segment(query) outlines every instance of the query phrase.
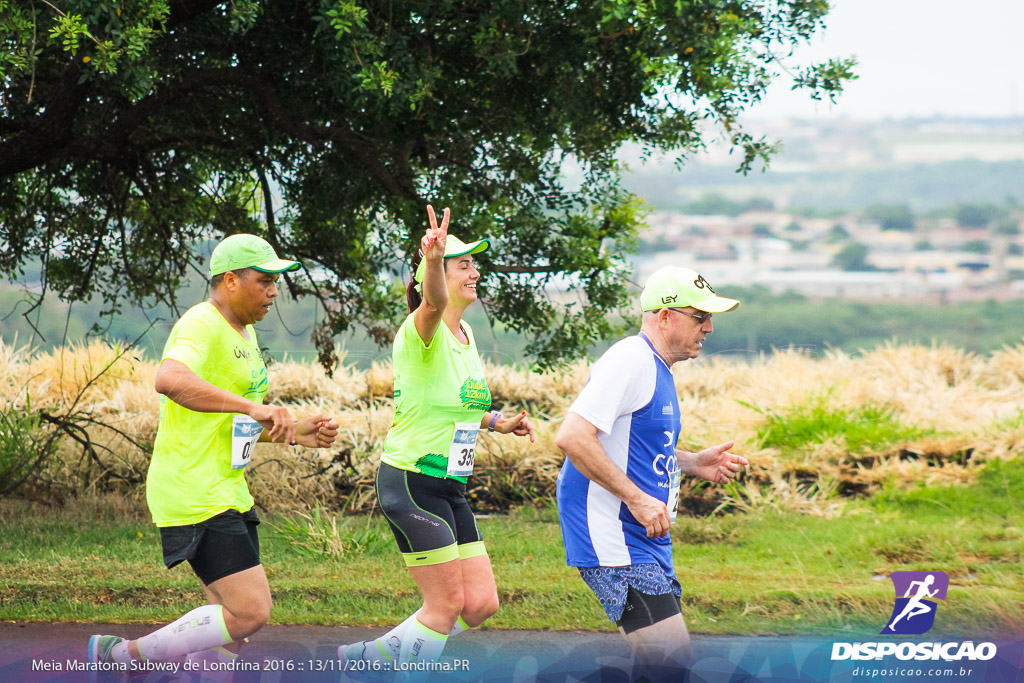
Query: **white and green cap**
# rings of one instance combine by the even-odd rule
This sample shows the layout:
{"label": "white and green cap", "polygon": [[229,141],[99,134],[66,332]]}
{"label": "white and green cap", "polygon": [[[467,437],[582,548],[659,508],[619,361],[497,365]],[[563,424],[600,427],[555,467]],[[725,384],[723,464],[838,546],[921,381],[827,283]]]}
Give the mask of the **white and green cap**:
{"label": "white and green cap", "polygon": [[688,306],[704,312],[717,313],[731,311],[739,305],[739,301],[719,296],[714,291],[711,286],[700,274],[693,270],[675,266],[667,266],[655,271],[648,279],[640,296],[641,307],[643,311],[658,310],[662,308],[680,308]]}
{"label": "white and green cap", "polygon": [[[468,243],[466,243],[453,235],[448,234],[446,238],[444,258],[448,258],[480,253],[489,249],[490,244],[487,238]],[[415,277],[416,281],[422,283],[426,267],[426,260],[422,260],[417,268]]]}
{"label": "white and green cap", "polygon": [[255,235],[242,233],[229,236],[220,242],[213,251],[210,263],[210,277],[233,270],[248,268],[270,273],[278,273],[297,270],[302,266],[299,262],[279,258],[271,245],[265,240]]}

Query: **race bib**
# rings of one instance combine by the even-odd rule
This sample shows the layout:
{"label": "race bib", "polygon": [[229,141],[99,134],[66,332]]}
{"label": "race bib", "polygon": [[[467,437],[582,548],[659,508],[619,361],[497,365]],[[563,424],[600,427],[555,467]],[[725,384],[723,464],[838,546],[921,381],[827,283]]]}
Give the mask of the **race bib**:
{"label": "race bib", "polygon": [[232,435],[231,446],[232,458],[231,469],[237,470],[246,468],[250,461],[253,449],[261,434],[264,429],[256,421],[245,415],[235,414],[232,420]]}
{"label": "race bib", "polygon": [[670,515],[670,522],[674,523],[676,519],[681,483],[681,469],[678,468],[671,472],[670,471],[669,494],[667,505]]}
{"label": "race bib", "polygon": [[449,448],[447,474],[450,476],[467,477],[472,474],[475,458],[475,447],[480,423],[455,423],[452,441]]}

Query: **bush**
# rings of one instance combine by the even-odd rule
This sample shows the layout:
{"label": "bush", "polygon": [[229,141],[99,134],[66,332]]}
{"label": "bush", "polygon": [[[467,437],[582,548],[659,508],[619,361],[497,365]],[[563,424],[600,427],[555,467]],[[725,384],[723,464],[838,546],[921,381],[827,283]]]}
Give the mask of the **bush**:
{"label": "bush", "polygon": [[20,408],[10,404],[0,407],[0,495],[12,494],[33,477],[37,476],[55,450],[57,433],[45,424],[40,414],[33,413],[27,402],[25,408]]}

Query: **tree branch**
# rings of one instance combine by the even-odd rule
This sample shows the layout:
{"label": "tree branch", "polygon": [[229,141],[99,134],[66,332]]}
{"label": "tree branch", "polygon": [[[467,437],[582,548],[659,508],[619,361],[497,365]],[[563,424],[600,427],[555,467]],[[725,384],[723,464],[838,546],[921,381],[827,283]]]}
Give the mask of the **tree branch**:
{"label": "tree branch", "polygon": [[6,177],[32,169],[44,164],[66,148],[71,142],[73,135],[72,128],[85,100],[89,89],[87,84],[79,82],[82,70],[79,62],[68,62],[62,74],[60,85],[53,90],[56,95],[43,104],[42,111],[31,125],[21,128],[16,134],[0,142],[0,177]]}

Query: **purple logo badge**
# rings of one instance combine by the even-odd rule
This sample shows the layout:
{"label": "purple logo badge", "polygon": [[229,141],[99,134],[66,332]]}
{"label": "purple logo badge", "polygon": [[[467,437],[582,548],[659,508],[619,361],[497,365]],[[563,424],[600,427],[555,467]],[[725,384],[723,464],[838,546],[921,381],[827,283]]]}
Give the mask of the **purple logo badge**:
{"label": "purple logo badge", "polygon": [[946,600],[949,583],[949,577],[942,571],[917,572],[911,571],[896,571],[889,576],[894,585],[896,597],[893,612],[887,624],[880,633],[887,634],[920,635],[925,633],[933,627],[938,600]]}

